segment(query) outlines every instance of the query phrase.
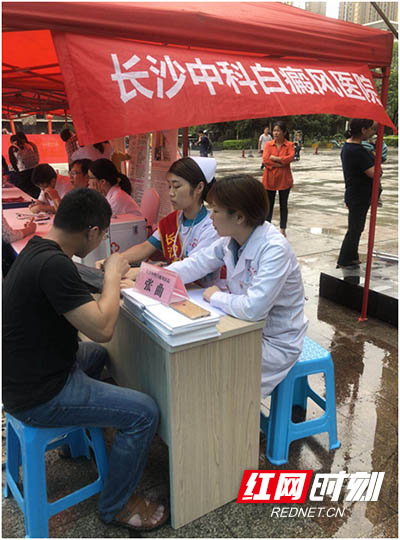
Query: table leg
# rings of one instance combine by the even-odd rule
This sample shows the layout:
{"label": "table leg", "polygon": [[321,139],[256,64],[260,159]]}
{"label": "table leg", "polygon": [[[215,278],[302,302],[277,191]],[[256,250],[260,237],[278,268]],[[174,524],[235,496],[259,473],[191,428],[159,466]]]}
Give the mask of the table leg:
{"label": "table leg", "polygon": [[215,342],[204,344],[186,351],[171,354],[169,369],[170,393],[170,447],[171,521],[173,528],[178,528],[237,497],[244,469],[258,469],[261,362],[261,331],[257,330]]}

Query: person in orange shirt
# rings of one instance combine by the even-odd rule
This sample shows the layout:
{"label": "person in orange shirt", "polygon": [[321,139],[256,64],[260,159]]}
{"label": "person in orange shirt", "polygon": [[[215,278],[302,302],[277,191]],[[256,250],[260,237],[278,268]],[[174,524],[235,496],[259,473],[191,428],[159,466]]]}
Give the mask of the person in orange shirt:
{"label": "person in orange shirt", "polygon": [[294,159],[295,152],[293,143],[288,140],[288,133],[286,125],[283,121],[276,121],[273,125],[273,140],[265,144],[263,154],[263,163],[265,168],[262,181],[267,193],[270,208],[267,221],[271,222],[273,213],[276,191],[279,191],[280,217],[280,231],[286,238],[286,230],[288,214],[288,199],[291,188],[293,184],[293,179],[290,167],[290,164]]}

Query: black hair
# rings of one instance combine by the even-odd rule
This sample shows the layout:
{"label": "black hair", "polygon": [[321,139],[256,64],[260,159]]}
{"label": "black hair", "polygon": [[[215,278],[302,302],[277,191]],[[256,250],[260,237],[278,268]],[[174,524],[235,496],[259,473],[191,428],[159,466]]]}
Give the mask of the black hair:
{"label": "black hair", "polygon": [[11,143],[15,143],[21,148],[23,148],[25,143],[29,142],[26,136],[23,132],[19,131],[12,135],[11,134],[10,141]]}
{"label": "black hair", "polygon": [[102,142],[101,142],[93,144],[93,147],[97,149],[101,154],[104,154],[104,145],[109,141],[104,141]]}
{"label": "black hair", "polygon": [[202,170],[195,160],[194,160],[189,157],[184,157],[174,162],[169,168],[168,173],[170,173],[180,177],[187,181],[193,189],[201,182],[205,184],[201,195],[201,201],[205,201],[211,187],[215,182],[214,178],[209,184],[207,181]]}
{"label": "black hair", "polygon": [[64,128],[60,133],[60,135],[61,139],[65,142],[67,142],[73,134],[69,128]]}
{"label": "black hair", "polygon": [[217,181],[212,187],[209,194],[208,200],[227,209],[228,213],[232,214],[238,211],[244,215],[247,226],[254,227],[261,225],[266,221],[269,210],[269,204],[265,189],[262,183],[250,175],[243,174],[225,177]]}
{"label": "black hair", "polygon": [[352,119],[350,122],[349,128],[345,133],[345,137],[348,138],[353,136],[357,136],[362,134],[362,128],[368,129],[369,128],[373,125],[374,121],[369,119],[363,119],[355,118],[357,119]]}
{"label": "black hair", "polygon": [[34,168],[32,173],[31,180],[34,185],[39,187],[43,185],[49,186],[52,179],[57,178],[57,174],[55,170],[48,164],[40,164],[35,167]]}
{"label": "black hair", "polygon": [[274,121],[272,124],[272,131],[276,125],[277,126],[281,129],[284,134],[284,138],[288,140],[289,140],[289,135],[287,127],[285,122],[278,120],[279,121]]}
{"label": "black hair", "polygon": [[131,195],[132,191],[132,187],[131,183],[129,179],[125,174],[121,173],[119,173],[119,180],[120,178],[119,184],[122,190],[123,190],[130,195]]}
{"label": "black hair", "polygon": [[111,207],[106,199],[98,191],[85,188],[78,188],[69,192],[62,198],[54,219],[54,226],[66,232],[74,233],[83,231],[95,226],[98,226],[101,231],[105,230],[109,227],[112,213]]}
{"label": "black hair", "polygon": [[27,137],[25,133],[21,131],[17,131],[15,135],[16,135],[17,139],[22,142],[28,142],[28,141]]}
{"label": "black hair", "polygon": [[90,164],[92,163],[92,160],[85,158],[81,158],[83,159],[79,159],[75,160],[70,164],[69,169],[71,171],[73,166],[76,165],[80,165],[81,169],[81,172],[85,175],[88,173]]}
{"label": "black hair", "polygon": [[112,186],[119,184],[122,190],[123,190],[130,195],[132,190],[131,184],[128,178],[123,174],[118,171],[114,164],[110,160],[105,158],[102,158],[91,162],[89,169],[98,180],[104,179]]}

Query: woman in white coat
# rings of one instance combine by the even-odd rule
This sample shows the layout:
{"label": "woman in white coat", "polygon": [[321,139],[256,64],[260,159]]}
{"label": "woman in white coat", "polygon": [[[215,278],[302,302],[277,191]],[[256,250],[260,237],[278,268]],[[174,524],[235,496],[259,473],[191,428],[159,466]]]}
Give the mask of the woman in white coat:
{"label": "woman in white coat", "polygon": [[113,215],[125,214],[129,213],[143,218],[140,208],[131,196],[131,185],[129,179],[117,170],[114,164],[106,158],[102,158],[92,162],[89,166],[88,180],[89,178],[88,187],[94,189],[100,192],[107,200],[111,207]]}
{"label": "woman in white coat", "polygon": [[220,237],[210,246],[201,250],[184,260],[171,264],[168,268],[177,272],[185,283],[192,282],[225,265],[227,270],[227,291],[214,286],[205,289],[203,296],[210,304],[237,318],[252,321],[265,319],[262,348],[262,397],[268,395],[285,377],[300,355],[308,323],[304,313],[304,290],[298,261],[288,242],[272,224],[265,221],[268,214],[268,203],[263,185],[254,178],[247,175],[227,177],[218,181],[211,190],[208,198],[212,207],[212,221]]}

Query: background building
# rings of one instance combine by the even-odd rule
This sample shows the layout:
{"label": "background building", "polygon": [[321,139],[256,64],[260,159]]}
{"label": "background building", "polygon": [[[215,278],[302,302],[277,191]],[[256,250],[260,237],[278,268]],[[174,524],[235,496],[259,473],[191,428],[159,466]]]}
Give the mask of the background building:
{"label": "background building", "polygon": [[318,14],[326,16],[326,2],[305,2],[305,10]]}
{"label": "background building", "polygon": [[[370,2],[340,2],[339,7],[339,19],[360,24],[365,24],[380,20],[381,18]],[[379,2],[379,6],[391,22],[392,21],[398,21],[398,1],[389,1],[387,2]],[[306,2],[306,4],[312,4],[312,2]]]}

